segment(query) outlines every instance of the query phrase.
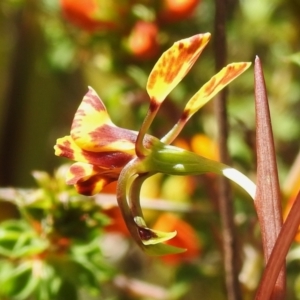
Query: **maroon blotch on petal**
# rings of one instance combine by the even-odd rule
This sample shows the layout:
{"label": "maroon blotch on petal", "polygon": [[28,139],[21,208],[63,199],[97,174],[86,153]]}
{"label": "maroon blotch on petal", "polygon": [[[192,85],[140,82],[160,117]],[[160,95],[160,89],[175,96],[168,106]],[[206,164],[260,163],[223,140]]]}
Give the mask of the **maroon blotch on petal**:
{"label": "maroon blotch on petal", "polygon": [[141,239],[145,241],[150,240],[152,238],[158,237],[157,236],[154,232],[147,228],[142,227],[138,227],[138,232]]}
{"label": "maroon blotch on petal", "polygon": [[136,140],[137,134],[134,132],[127,129],[122,128],[109,125],[105,124],[101,126],[100,126],[93,131],[89,133],[91,137],[91,141],[101,147],[101,146],[105,146],[111,143],[115,142],[119,140],[126,140],[132,143],[134,149],[134,144]]}
{"label": "maroon blotch on petal", "polygon": [[83,102],[84,102],[92,106],[95,110],[100,111],[106,111],[106,108],[98,95],[94,94],[93,90],[89,88],[89,90],[85,97],[84,96]]}

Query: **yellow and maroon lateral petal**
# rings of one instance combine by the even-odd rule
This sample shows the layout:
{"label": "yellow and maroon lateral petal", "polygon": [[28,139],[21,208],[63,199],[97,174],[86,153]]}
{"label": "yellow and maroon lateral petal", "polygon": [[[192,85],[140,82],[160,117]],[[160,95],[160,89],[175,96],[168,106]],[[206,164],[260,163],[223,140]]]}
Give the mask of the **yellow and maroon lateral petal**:
{"label": "yellow and maroon lateral petal", "polygon": [[183,78],[193,65],[210,39],[210,33],[206,33],[195,35],[189,38],[183,39],[177,42],[162,55],[155,65],[149,76],[147,84],[147,91],[152,101],[160,104],[166,97]]}
{"label": "yellow and maroon lateral petal", "polygon": [[103,169],[110,169],[114,170],[115,169],[124,167],[135,155],[125,152],[119,151],[111,152],[113,151],[103,152],[94,152],[81,149],[74,141],[71,136],[67,136],[58,139],[54,147],[55,151],[55,155],[67,158],[76,161],[84,163],[88,163],[96,166]]}
{"label": "yellow and maroon lateral petal", "polygon": [[66,175],[66,183],[70,185],[73,185],[77,183],[82,180],[86,180],[90,178],[90,177],[99,173],[99,168],[91,164],[85,163],[77,162],[73,164],[72,164],[69,169]]}
{"label": "yellow and maroon lateral petal", "polygon": [[187,122],[191,117],[196,112],[216,95],[216,94],[250,67],[251,63],[247,62],[240,63],[234,63],[230,64],[225,67],[210,79],[207,83],[203,85],[200,89],[189,101],[186,105],[180,119],[175,125],[161,140],[164,143],[170,144],[178,135]]}
{"label": "yellow and maroon lateral petal", "polygon": [[183,114],[189,118],[196,112],[204,105],[209,101],[221,90],[240,75],[246,70],[250,67],[251,63],[247,62],[243,62],[241,63],[234,63],[230,64],[225,67],[210,79],[207,83],[203,85],[197,93],[190,99],[185,108]]}
{"label": "yellow and maroon lateral petal", "polygon": [[69,170],[66,176],[66,180],[67,184],[71,185],[75,185],[76,190],[81,194],[86,195],[93,195],[100,192],[104,186],[113,181],[117,180],[120,172],[120,168],[112,170],[104,170],[94,165],[83,163],[76,162],[72,165]]}
{"label": "yellow and maroon lateral petal", "polygon": [[91,177],[85,181],[81,181],[74,185],[75,188],[78,193],[87,196],[92,196],[101,192],[104,186],[110,183],[111,182],[116,180],[117,179],[111,180],[113,179],[103,177],[99,174],[96,175]]}
{"label": "yellow and maroon lateral petal", "polygon": [[72,124],[71,135],[75,143],[81,148],[88,151],[99,152],[108,151],[122,151],[130,153],[134,153],[134,145],[137,137],[137,133],[133,131],[118,127],[114,125],[109,116],[105,106],[98,95],[90,86],[89,89],[82,101],[76,113]]}
{"label": "yellow and maroon lateral petal", "polygon": [[88,161],[82,154],[82,149],[79,147],[77,145],[74,141],[71,136],[66,136],[61,138],[57,139],[56,144],[54,147],[56,156],[64,157],[72,160],[89,163],[88,162]]}
{"label": "yellow and maroon lateral petal", "polygon": [[103,169],[94,165],[85,163],[75,162],[69,169],[67,173],[66,178],[67,184],[75,184],[79,182],[84,180],[85,181],[92,177],[96,175],[100,175],[108,181],[108,177],[109,178],[113,181],[117,179],[118,179],[120,171],[121,171],[121,167],[113,169]]}

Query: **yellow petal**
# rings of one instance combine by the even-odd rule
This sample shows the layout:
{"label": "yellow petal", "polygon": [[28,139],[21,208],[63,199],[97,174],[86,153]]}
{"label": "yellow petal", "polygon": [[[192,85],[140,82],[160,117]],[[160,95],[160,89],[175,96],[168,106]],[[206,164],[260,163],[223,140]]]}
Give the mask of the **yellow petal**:
{"label": "yellow petal", "polygon": [[190,100],[187,104],[184,110],[184,115],[189,118],[211,99],[221,90],[250,67],[251,63],[245,62],[240,63],[234,63],[230,64],[225,67],[219,72],[214,76],[204,85],[201,88]]}
{"label": "yellow petal", "polygon": [[178,41],[162,55],[155,65],[149,76],[147,84],[147,90],[152,102],[161,103],[166,97],[182,79],[187,73],[193,65],[200,54],[209,41],[211,36],[209,32],[204,34],[200,34]]}
{"label": "yellow petal", "polygon": [[55,155],[73,160],[84,162],[88,163],[88,161],[84,155],[82,154],[82,150],[77,145],[74,141],[71,136],[65,136],[65,137],[57,139],[56,144],[54,147],[55,151]]}
{"label": "yellow petal", "polygon": [[95,91],[90,86],[89,90],[83,99],[76,113],[72,124],[71,135],[76,144],[81,148],[88,151],[98,152],[107,151],[123,151],[132,153],[134,150],[134,144],[137,136],[136,132],[115,126],[112,122],[108,114],[105,106]]}
{"label": "yellow petal", "polygon": [[[79,147],[72,138],[71,136],[66,136],[58,139],[54,147],[55,151],[55,155],[73,160],[80,162],[87,163],[97,166],[98,168],[105,169],[117,170],[124,167],[135,155],[124,151],[117,151],[113,152],[109,151],[105,152],[96,152],[84,150]],[[134,152],[134,148],[132,151]]]}

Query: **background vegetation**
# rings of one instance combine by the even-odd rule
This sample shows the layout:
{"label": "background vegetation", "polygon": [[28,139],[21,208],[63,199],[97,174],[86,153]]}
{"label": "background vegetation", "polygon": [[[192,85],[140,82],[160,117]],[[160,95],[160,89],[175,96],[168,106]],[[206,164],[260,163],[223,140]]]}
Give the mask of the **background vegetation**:
{"label": "background vegetation", "polygon": [[[74,114],[88,86],[92,86],[102,98],[114,122],[120,126],[138,130],[147,111],[149,100],[145,90],[147,77],[160,54],[177,40],[199,33],[212,32],[212,40],[188,75],[171,94],[162,108],[151,129],[154,136],[162,136],[174,124],[188,99],[215,73],[214,35],[215,2],[207,0],[198,1],[112,0],[85,1],[49,0],[5,0],[0,2],[0,187],[21,187],[3,190],[1,206],[0,254],[3,261],[0,268],[0,299],[66,299],[66,295],[75,299],[199,299],[226,299],[222,250],[222,236],[217,199],[216,177],[210,175],[183,178],[157,176],[147,181],[143,190],[143,197],[167,201],[144,201],[148,223],[160,227],[170,224],[170,231],[177,227],[179,234],[177,242],[190,250],[184,255],[164,258],[148,258],[132,244],[115,205],[112,186],[94,199],[78,196],[72,188],[64,185],[63,172],[66,161],[53,156],[53,146],[57,138],[68,134]],[[258,54],[262,62],[268,91],[283,200],[283,210],[287,210],[300,187],[299,139],[300,99],[300,3],[296,0],[227,0],[226,8],[227,62],[253,61]],[[230,133],[228,143],[232,165],[255,180],[256,167],[254,89],[252,68],[230,85],[227,105]],[[263,267],[260,235],[253,203],[242,191],[234,189],[234,219],[237,231],[239,278],[244,299],[253,299]],[[191,120],[176,143],[210,158],[218,159],[216,119],[212,102]],[[288,280],[288,299],[300,299],[300,284],[299,269],[300,249],[296,240],[287,260]],[[32,175],[32,170],[43,170]]]}

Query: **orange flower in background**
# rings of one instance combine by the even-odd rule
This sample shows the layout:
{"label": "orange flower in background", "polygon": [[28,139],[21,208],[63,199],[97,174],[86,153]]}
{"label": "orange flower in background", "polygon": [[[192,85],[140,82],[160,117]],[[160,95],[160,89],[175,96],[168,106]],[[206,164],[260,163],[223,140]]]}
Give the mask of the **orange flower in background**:
{"label": "orange flower in background", "polygon": [[105,30],[110,30],[118,28],[122,17],[124,17],[130,9],[129,1],[121,1],[120,3],[112,0],[60,0],[60,3],[63,15],[68,21],[72,23],[78,27],[88,31]]}
{"label": "orange flower in background", "polygon": [[[119,207],[117,206],[111,205],[113,206],[106,207],[102,207],[102,211],[100,211],[110,218],[111,223],[105,226],[104,228],[105,232],[112,233],[119,233],[125,236],[129,236],[130,234],[127,228],[124,220]],[[104,193],[112,194],[116,194],[117,182],[112,182],[104,187],[102,191]]]}
{"label": "orange flower in background", "polygon": [[159,45],[157,36],[158,34],[158,28],[155,23],[142,21],[138,21],[134,26],[131,31],[128,41],[128,46],[129,50],[136,58],[143,59],[150,59],[156,56],[159,52]]}
{"label": "orange flower in background", "polygon": [[167,244],[181,248],[186,248],[188,251],[178,254],[166,255],[160,258],[165,262],[171,264],[178,264],[184,261],[190,261],[197,258],[201,253],[201,244],[196,232],[189,224],[174,214],[170,213],[163,213],[157,220],[152,229],[164,231],[177,231],[177,235],[172,239],[166,242]]}
{"label": "orange flower in background", "polygon": [[104,228],[105,232],[112,233],[119,233],[125,236],[130,236],[130,234],[128,230],[122,215],[119,207],[117,206],[112,206],[112,207],[105,209],[107,208],[103,208],[102,213],[103,213],[110,218],[111,223],[105,226]]}
{"label": "orange flower in background", "polygon": [[174,146],[176,146],[186,150],[191,151],[190,143],[187,139],[179,137],[180,138],[176,138],[174,142]]}
{"label": "orange flower in background", "polygon": [[191,15],[195,10],[197,6],[200,2],[200,0],[163,0],[162,9],[161,14],[160,12],[159,18],[163,21],[169,22],[182,20],[187,18],[191,16]]}
{"label": "orange flower in background", "polygon": [[187,150],[192,151],[204,157],[214,160],[218,161],[219,160],[219,156],[218,149],[217,145],[211,138],[204,134],[196,134],[189,139],[189,140],[181,138],[177,138],[174,143],[177,147],[180,147]]}
{"label": "orange flower in background", "polygon": [[63,15],[66,19],[75,25],[88,31],[92,31],[97,30],[101,25],[101,23],[92,16],[96,14],[98,8],[95,0],[88,0],[84,1],[80,0],[60,0]]}
{"label": "orange flower in background", "polygon": [[[287,203],[286,204],[284,212],[284,217],[283,215],[284,220],[286,219],[295,201],[297,195],[299,191],[300,183],[300,175],[299,177],[295,179],[291,187],[290,186],[290,191]],[[295,241],[298,243],[300,243],[300,228],[299,226],[298,231],[295,237]]]}
{"label": "orange flower in background", "polygon": [[192,137],[191,142],[190,141],[192,151],[200,155],[210,159],[218,161],[219,159],[218,149],[216,143],[210,138],[207,135],[203,134],[197,134]]}

